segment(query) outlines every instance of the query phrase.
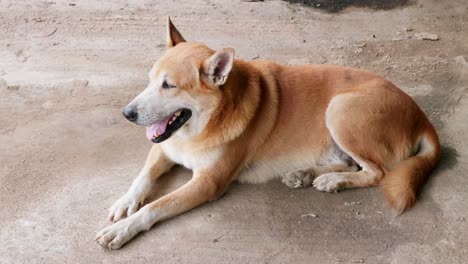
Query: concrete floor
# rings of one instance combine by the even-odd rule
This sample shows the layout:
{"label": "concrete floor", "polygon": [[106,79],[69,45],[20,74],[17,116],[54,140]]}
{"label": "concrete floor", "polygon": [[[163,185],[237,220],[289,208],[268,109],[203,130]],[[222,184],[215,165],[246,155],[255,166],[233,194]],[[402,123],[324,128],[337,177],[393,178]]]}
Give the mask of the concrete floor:
{"label": "concrete floor", "polygon": [[[95,1],[6,1],[0,3],[0,263],[468,263],[468,180],[466,172],[468,168],[468,2],[460,0],[445,1],[423,0],[385,11],[349,8],[337,14],[279,1],[252,2],[211,0],[175,1],[118,0],[106,3]],[[390,79],[414,97],[436,125],[444,148],[443,159],[423,190],[417,206],[398,218],[390,212],[378,188],[349,190],[334,194],[321,193],[312,189],[292,190],[278,182],[256,185],[234,184],[223,198],[157,225],[150,231],[139,236],[119,251],[103,250],[94,241],[95,233],[106,225],[107,209],[125,192],[143,164],[150,146],[142,129],[125,121],[120,113],[123,106],[146,85],[148,69],[164,50],[165,15],[171,15],[175,23],[187,39],[201,41],[214,48],[233,46],[239,58],[273,59],[286,64],[328,63],[359,67],[374,71]],[[157,183],[155,197],[187,181],[191,174],[180,167]],[[416,35],[422,32],[437,34],[440,40],[419,40]],[[318,217],[301,217],[311,212]]]}

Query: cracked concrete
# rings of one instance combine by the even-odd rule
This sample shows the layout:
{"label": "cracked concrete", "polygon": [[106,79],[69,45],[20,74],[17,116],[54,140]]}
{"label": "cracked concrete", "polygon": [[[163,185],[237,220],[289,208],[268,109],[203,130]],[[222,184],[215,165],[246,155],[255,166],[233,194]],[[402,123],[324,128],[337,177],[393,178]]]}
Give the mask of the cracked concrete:
{"label": "cracked concrete", "polygon": [[[7,1],[0,1],[0,113],[0,263],[343,263],[468,263],[468,206],[467,208],[468,108],[468,2],[463,0],[442,1],[430,0],[411,1],[403,6],[387,10],[375,10],[350,7],[339,13],[331,13],[305,6],[278,1],[251,2],[239,1],[197,0],[184,2],[139,0],[130,2],[119,0],[105,3],[94,1]],[[292,190],[279,181],[256,185],[234,184],[223,198],[157,225],[150,231],[139,236],[119,251],[102,250],[93,240],[96,232],[106,225],[107,209],[125,192],[143,164],[150,146],[142,129],[125,121],[120,114],[122,107],[145,86],[148,70],[164,49],[165,15],[171,15],[175,23],[187,39],[205,42],[213,48],[233,46],[239,59],[273,59],[285,64],[314,63],[329,63],[363,68],[374,71],[391,80],[414,97],[437,127],[443,146],[443,159],[422,192],[416,207],[396,218],[388,209],[379,188],[348,190],[336,194],[320,193],[311,188]],[[187,170],[179,168],[156,183],[154,198],[184,183],[191,176]],[[438,35],[438,41],[421,40],[414,36],[423,32]],[[301,217],[309,214],[317,217]]]}

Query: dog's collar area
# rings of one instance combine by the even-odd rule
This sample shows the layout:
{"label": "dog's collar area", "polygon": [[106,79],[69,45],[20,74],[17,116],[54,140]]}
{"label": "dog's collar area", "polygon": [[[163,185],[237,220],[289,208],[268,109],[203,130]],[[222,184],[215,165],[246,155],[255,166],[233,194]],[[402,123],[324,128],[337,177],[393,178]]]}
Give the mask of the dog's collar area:
{"label": "dog's collar area", "polygon": [[192,111],[186,108],[184,108],[172,114],[171,118],[168,119],[168,122],[165,131],[161,134],[157,133],[153,134],[153,136],[151,140],[153,143],[159,143],[171,137],[174,132],[175,132],[183,126],[190,118],[192,114]]}

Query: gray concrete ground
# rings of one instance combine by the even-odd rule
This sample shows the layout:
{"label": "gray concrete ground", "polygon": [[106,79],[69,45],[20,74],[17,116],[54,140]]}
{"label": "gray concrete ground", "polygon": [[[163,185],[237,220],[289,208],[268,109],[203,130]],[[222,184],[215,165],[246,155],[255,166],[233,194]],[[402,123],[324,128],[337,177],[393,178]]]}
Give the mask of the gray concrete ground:
{"label": "gray concrete ground", "polygon": [[[468,2],[460,0],[421,0],[388,10],[348,8],[338,14],[278,1],[255,2],[210,0],[178,1],[63,1],[21,1],[5,0],[0,4],[0,263],[468,263],[468,195],[467,188],[468,150]],[[392,216],[378,188],[349,190],[336,194],[321,193],[312,189],[292,190],[278,182],[256,185],[234,184],[223,198],[156,226],[118,251],[103,250],[94,241],[95,233],[106,225],[107,209],[124,193],[143,164],[151,143],[146,141],[143,129],[126,122],[120,115],[121,108],[146,85],[148,69],[164,50],[166,15],[171,15],[186,39],[204,42],[214,48],[234,46],[240,59],[273,59],[286,64],[329,63],[365,68],[387,77],[413,96],[434,122],[440,134],[444,152],[442,161],[423,190],[416,206],[400,217]],[[179,168],[156,184],[156,196],[180,185],[190,177],[189,171]],[[418,33],[433,33],[440,38],[435,41],[418,39]],[[318,217],[301,217],[310,212]]]}

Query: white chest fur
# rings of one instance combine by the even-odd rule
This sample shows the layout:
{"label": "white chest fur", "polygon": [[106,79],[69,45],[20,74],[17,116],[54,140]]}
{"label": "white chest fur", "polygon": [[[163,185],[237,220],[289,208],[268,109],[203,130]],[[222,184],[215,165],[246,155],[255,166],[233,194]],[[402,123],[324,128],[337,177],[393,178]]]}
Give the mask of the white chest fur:
{"label": "white chest fur", "polygon": [[208,168],[212,166],[218,161],[222,154],[222,149],[213,149],[200,151],[194,150],[190,147],[172,144],[161,144],[163,150],[167,157],[174,162],[183,166],[189,169],[203,169]]}

